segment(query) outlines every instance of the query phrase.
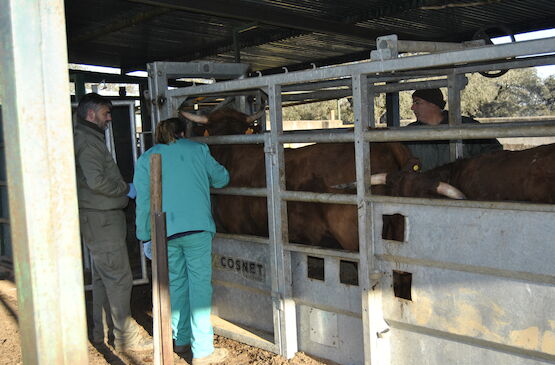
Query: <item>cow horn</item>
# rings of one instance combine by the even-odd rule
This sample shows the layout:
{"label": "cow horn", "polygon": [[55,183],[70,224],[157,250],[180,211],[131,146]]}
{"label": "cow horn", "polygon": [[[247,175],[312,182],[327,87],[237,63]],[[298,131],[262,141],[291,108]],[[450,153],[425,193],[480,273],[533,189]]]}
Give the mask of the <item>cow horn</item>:
{"label": "cow horn", "polygon": [[372,174],[370,184],[373,185],[382,185],[386,184],[387,173],[380,173],[378,174]]}
{"label": "cow horn", "polygon": [[203,124],[207,124],[208,122],[208,117],[203,115],[198,115],[194,114],[184,111],[179,111],[180,114],[184,117],[194,122]]}
{"label": "cow horn", "polygon": [[249,124],[253,123],[255,121],[261,117],[265,112],[265,108],[263,108],[255,114],[251,115],[249,115],[246,119],[246,123]]}
{"label": "cow horn", "polygon": [[447,183],[441,182],[440,182],[436,190],[438,194],[454,199],[466,199],[465,195],[458,189],[455,187]]}

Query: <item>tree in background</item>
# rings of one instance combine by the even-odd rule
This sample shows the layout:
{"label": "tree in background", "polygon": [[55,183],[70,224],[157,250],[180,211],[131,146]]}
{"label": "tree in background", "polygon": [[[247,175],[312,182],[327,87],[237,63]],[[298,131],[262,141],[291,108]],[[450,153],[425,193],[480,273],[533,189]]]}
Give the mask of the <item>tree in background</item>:
{"label": "tree in background", "polygon": [[346,123],[352,123],[353,119],[353,113],[350,101],[346,98],[340,98],[342,99],[310,103],[283,108],[283,120],[326,120],[330,119],[330,116],[333,110],[336,118],[341,120]]}
{"label": "tree in background", "polygon": [[546,85],[546,93],[547,91],[546,100],[546,104],[549,110],[550,115],[551,114],[555,113],[555,76],[551,74],[544,82],[545,87]]}
{"label": "tree in background", "polygon": [[461,111],[465,114],[477,117],[510,117],[544,115],[548,115],[550,111],[548,105],[550,94],[547,83],[539,78],[534,67],[525,69],[515,69],[511,70],[501,77],[492,79],[486,78],[476,73],[468,76],[469,82],[462,94]]}

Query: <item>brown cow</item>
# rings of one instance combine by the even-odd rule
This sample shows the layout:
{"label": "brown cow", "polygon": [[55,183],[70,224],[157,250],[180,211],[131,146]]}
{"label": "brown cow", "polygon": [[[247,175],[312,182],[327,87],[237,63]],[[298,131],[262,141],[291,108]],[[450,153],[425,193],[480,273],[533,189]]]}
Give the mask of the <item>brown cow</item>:
{"label": "brown cow", "polygon": [[436,189],[440,181],[448,183],[460,189],[468,199],[494,201],[525,201],[539,203],[555,203],[555,143],[519,151],[497,151],[466,159],[459,160],[422,173],[393,173],[387,175],[386,194],[390,195],[412,197],[438,197]]}
{"label": "brown cow", "polygon": [[[284,154],[285,161],[286,189],[293,191],[306,191],[330,193],[345,193],[345,191],[333,187],[355,180],[355,164],[354,143],[329,143],[311,145],[296,149],[285,149]],[[293,242],[298,242],[349,250],[358,250],[357,210],[353,205],[306,203],[300,202],[288,202],[289,239]],[[213,198],[214,204],[214,215],[219,232],[268,236],[266,198],[218,195]],[[264,152],[262,145],[212,145],[211,150],[213,156],[229,170],[231,179],[229,186],[258,188],[266,186],[266,176]],[[206,116],[200,116],[181,111],[182,116],[193,121],[204,124],[210,135],[243,134],[258,116],[251,116],[229,109],[221,109]],[[411,170],[418,165],[418,160],[412,157],[409,150],[400,143],[372,143],[371,148],[371,168],[374,173],[383,173],[392,172],[402,169]]]}

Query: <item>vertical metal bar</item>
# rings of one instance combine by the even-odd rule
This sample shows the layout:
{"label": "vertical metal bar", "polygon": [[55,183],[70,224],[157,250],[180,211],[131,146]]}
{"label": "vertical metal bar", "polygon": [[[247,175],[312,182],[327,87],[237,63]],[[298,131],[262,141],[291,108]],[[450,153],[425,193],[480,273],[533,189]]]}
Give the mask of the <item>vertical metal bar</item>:
{"label": "vertical metal bar", "polygon": [[108,128],[106,128],[104,132],[105,134],[105,140],[106,145],[112,156],[117,165],[116,147],[115,149],[115,145],[114,138],[112,123],[108,123]]}
{"label": "vertical metal bar", "polygon": [[[151,115],[150,111],[152,107],[152,104],[150,100],[150,93],[148,89],[148,81],[146,84],[144,83],[139,84],[140,106],[141,133],[152,130]],[[145,145],[142,142],[141,145]]]}
{"label": "vertical metal bar", "polygon": [[137,135],[136,131],[135,106],[133,101],[129,106],[130,130],[131,138],[132,155],[133,159],[133,164],[135,167],[137,160],[138,156],[137,155]]}
{"label": "vertical metal bar", "polygon": [[169,118],[171,113],[167,99],[166,92],[168,88],[167,75],[162,62],[147,63],[147,69],[149,77],[148,79],[148,83],[151,106],[151,130],[154,131],[157,124],[161,121]]}
{"label": "vertical metal bar", "polygon": [[235,63],[240,63],[241,61],[240,49],[239,38],[239,34],[238,30],[235,29],[234,28],[232,37],[233,37],[234,60]]}
{"label": "vertical metal bar", "polygon": [[[464,86],[462,76],[452,72],[448,77],[448,98],[449,120],[449,125],[460,125],[462,120],[461,115],[461,97],[460,93]],[[455,141],[450,141],[450,159],[453,161],[463,156],[463,149],[462,140],[457,140]]]}
{"label": "vertical metal bar", "polygon": [[74,74],[73,78],[74,78],[75,97],[75,101],[79,101],[86,93],[85,83],[84,79],[84,75],[78,74]]}
{"label": "vertical metal bar", "polygon": [[0,2],[0,75],[4,107],[3,111],[11,227],[12,231],[15,269],[19,308],[19,323],[23,364],[88,364],[85,310],[79,229],[71,115],[64,12],[64,5],[62,0],[40,0],[32,1],[6,0]]}
{"label": "vertical metal bar", "polygon": [[282,193],[285,189],[285,173],[283,144],[279,143],[278,136],[283,134],[281,95],[281,85],[270,84],[269,89],[269,97],[271,128],[270,133],[265,135],[265,154],[267,183],[269,192],[268,200],[269,233],[272,281],[272,293],[274,304],[274,336],[281,355],[289,359],[293,357],[297,351],[296,309],[292,294],[291,253],[283,250],[284,243],[288,241],[287,210],[286,201],[282,199]]}
{"label": "vertical metal bar", "polygon": [[400,125],[399,97],[399,92],[393,92],[391,93],[386,93],[386,109],[387,125],[390,127],[399,127]]}
{"label": "vertical metal bar", "polygon": [[144,132],[141,132],[139,135],[139,141],[140,155],[144,154],[145,150],[145,145]]}
{"label": "vertical metal bar", "polygon": [[355,74],[352,78],[353,101],[355,121],[354,127],[357,187],[358,223],[360,261],[359,276],[362,292],[362,314],[364,358],[365,364],[378,364],[378,361],[383,355],[378,346],[377,336],[379,319],[383,317],[381,313],[381,297],[378,285],[370,281],[376,270],[374,257],[373,236],[373,203],[367,200],[366,196],[369,192],[371,171],[370,166],[370,144],[364,141],[364,133],[366,129],[368,119],[370,118],[368,103],[374,101],[369,99],[368,79],[360,74]]}

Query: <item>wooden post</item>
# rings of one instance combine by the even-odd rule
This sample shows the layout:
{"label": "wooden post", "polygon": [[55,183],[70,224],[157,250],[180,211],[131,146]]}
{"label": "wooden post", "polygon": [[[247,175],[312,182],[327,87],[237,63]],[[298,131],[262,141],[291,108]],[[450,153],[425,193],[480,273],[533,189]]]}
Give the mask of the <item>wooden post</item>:
{"label": "wooden post", "polygon": [[162,205],[161,156],[158,154],[152,154],[150,162],[150,193],[152,253],[153,307],[153,327],[154,361],[154,365],[173,365],[173,353],[171,319],[171,308],[169,294],[168,259],[167,252],[166,219],[165,213],[162,210]]}

